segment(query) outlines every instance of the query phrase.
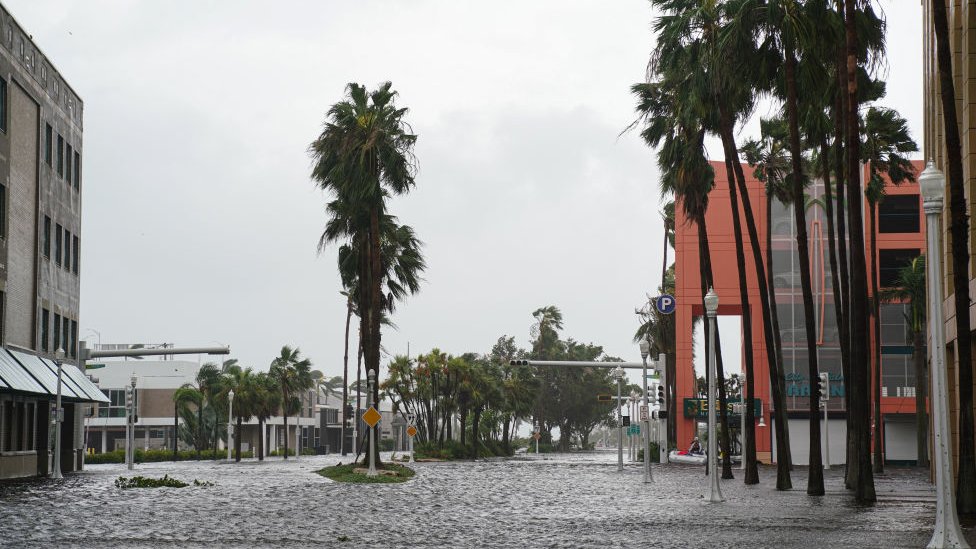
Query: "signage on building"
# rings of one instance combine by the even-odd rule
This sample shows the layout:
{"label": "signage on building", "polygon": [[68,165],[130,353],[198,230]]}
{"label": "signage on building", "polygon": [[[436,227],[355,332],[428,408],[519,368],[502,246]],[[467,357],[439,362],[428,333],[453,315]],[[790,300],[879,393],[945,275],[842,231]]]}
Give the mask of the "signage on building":
{"label": "signage on building", "polygon": [[[685,398],[683,403],[684,417],[689,418],[706,419],[708,412],[708,400],[701,398]],[[733,399],[728,399],[726,403],[729,416],[739,417],[737,413],[734,413],[734,404],[741,402],[738,397]],[[758,418],[762,407],[762,402],[760,398],[755,398],[753,404],[755,417]]]}
{"label": "signage on building", "polygon": [[[810,387],[809,376],[796,372],[792,372],[785,375],[785,379],[787,383],[787,388],[786,396],[791,397],[810,397]],[[845,393],[844,383],[842,374],[829,374],[830,382],[829,387],[830,397],[844,398]]]}

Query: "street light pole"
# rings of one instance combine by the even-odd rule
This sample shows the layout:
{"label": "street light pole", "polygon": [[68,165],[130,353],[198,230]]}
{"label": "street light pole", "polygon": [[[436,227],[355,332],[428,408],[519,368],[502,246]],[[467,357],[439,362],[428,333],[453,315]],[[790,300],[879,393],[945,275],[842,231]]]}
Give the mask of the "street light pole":
{"label": "street light pole", "polygon": [[647,412],[646,420],[642,422],[645,430],[644,443],[644,477],[643,482],[646,484],[653,482],[653,478],[650,463],[650,411],[648,394],[647,371],[648,357],[650,348],[650,344],[646,338],[642,338],[639,343],[640,352],[643,364],[643,407]]}
{"label": "street light pole", "polygon": [[954,547],[961,548],[969,547],[961,532],[953,489],[952,456],[952,440],[947,402],[947,377],[945,369],[945,340],[942,299],[942,276],[940,266],[942,261],[940,219],[942,213],[945,190],[945,178],[930,159],[919,178],[920,187],[927,224],[927,256],[928,322],[930,330],[930,339],[932,383],[931,391],[932,413],[936,465],[935,469],[937,497],[936,520],[933,535],[927,547],[932,548]]}
{"label": "street light pole", "polygon": [[715,346],[716,316],[719,299],[713,288],[710,288],[704,299],[709,331],[709,357],[708,369],[709,373],[708,394],[708,472],[710,480],[710,492],[707,500],[713,503],[723,502],[724,498],[721,493],[717,468],[716,420],[715,405],[716,379],[716,350]]}
{"label": "street light pole", "polygon": [[623,470],[623,447],[622,412],[621,408],[622,390],[622,380],[625,374],[622,368],[619,366],[613,370],[612,375],[617,380],[617,405],[618,445],[618,472]]}
{"label": "street light pole", "polygon": [[128,453],[127,470],[134,470],[134,454],[135,450],[134,445],[136,409],[137,403],[137,395],[136,391],[137,379],[135,375],[130,377],[131,395],[131,403],[127,419],[129,441],[128,439]]}
{"label": "street light pole", "polygon": [[227,441],[228,445],[227,450],[227,460],[232,461],[232,450],[234,433],[233,432],[233,406],[234,392],[232,388],[228,393],[228,400],[229,406],[227,430]]}
{"label": "street light pole", "polygon": [[55,409],[54,413],[55,433],[54,455],[52,479],[63,479],[61,464],[61,433],[63,416],[61,408],[62,390],[62,363],[65,356],[64,350],[59,347],[55,353],[55,362],[57,366],[57,385]]}

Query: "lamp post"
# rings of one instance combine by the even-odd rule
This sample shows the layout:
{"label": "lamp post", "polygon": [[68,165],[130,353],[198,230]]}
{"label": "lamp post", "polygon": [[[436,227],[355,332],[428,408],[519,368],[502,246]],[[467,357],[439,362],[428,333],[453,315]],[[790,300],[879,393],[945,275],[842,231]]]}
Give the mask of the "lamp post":
{"label": "lamp post", "polygon": [[716,377],[716,351],[715,346],[716,316],[719,299],[713,288],[710,288],[704,299],[704,304],[708,321],[709,332],[708,336],[709,344],[708,369],[709,373],[708,394],[708,461],[710,484],[710,492],[707,500],[713,503],[723,502],[724,498],[721,493],[717,468],[716,420],[715,407]]}
{"label": "lamp post", "polygon": [[55,408],[54,413],[55,433],[54,454],[53,471],[51,477],[54,479],[63,479],[61,467],[61,426],[63,418],[61,408],[62,386],[62,363],[65,356],[64,350],[59,347],[55,353],[55,362],[57,366],[57,384]]}
{"label": "lamp post", "polygon": [[613,370],[611,375],[616,379],[617,385],[617,395],[618,437],[618,471],[623,471],[623,441],[622,418],[621,402],[622,398],[622,381],[625,375],[624,369],[619,366]]}
{"label": "lamp post", "polygon": [[745,470],[746,466],[745,452],[747,431],[746,430],[746,406],[745,389],[747,382],[745,368],[743,368],[742,377],[739,386],[740,400],[739,404],[740,422],[740,470]]}
{"label": "lamp post", "polygon": [[643,364],[643,406],[647,413],[647,419],[643,422],[645,431],[644,442],[644,476],[643,481],[645,484],[653,482],[653,478],[650,463],[650,410],[648,396],[647,369],[650,344],[646,338],[642,338],[639,343],[640,352]]}
{"label": "lamp post", "polygon": [[228,402],[229,406],[227,430],[227,439],[228,443],[227,452],[227,460],[232,461],[232,450],[234,433],[233,432],[233,406],[234,392],[232,388],[228,393]]}
{"label": "lamp post", "polygon": [[[377,451],[375,446],[376,442],[375,432],[376,430],[375,426],[369,428],[369,445],[368,449],[369,453],[369,468],[366,476],[377,476],[375,461]],[[376,375],[374,370],[370,370],[367,372],[368,384],[368,392],[367,399],[368,407],[373,406],[372,398],[373,396],[373,387]]]}
{"label": "lamp post", "polygon": [[935,529],[927,548],[955,547],[960,549],[969,547],[961,532],[953,489],[952,456],[952,440],[947,403],[947,377],[945,369],[945,340],[942,298],[942,278],[940,266],[942,260],[940,218],[942,212],[945,190],[945,177],[929,159],[919,179],[926,219],[927,247],[927,280],[928,322],[930,330],[931,369],[932,375],[931,400],[936,465],[935,469],[937,500]]}
{"label": "lamp post", "polygon": [[128,435],[128,446],[127,469],[132,471],[134,467],[134,454],[135,450],[134,446],[137,398],[136,388],[137,382],[137,378],[134,374],[130,379],[130,408],[127,415]]}

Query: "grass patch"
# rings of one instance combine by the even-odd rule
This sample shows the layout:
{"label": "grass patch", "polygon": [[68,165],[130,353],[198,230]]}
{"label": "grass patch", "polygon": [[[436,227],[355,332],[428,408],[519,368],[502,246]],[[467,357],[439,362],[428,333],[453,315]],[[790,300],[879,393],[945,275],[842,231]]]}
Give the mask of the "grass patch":
{"label": "grass patch", "polygon": [[[414,476],[415,472],[411,469],[403,465],[389,463],[385,463],[378,467],[380,474],[374,477],[369,477],[365,473],[356,471],[356,469],[366,469],[361,465],[353,463],[328,467],[315,472],[321,475],[332,480],[340,482],[357,483],[400,483],[405,482]],[[397,474],[396,475],[386,474],[382,474],[383,471],[389,471]]]}
{"label": "grass patch", "polygon": [[[135,476],[130,478],[121,476],[115,481],[115,486],[120,489],[141,488],[152,488],[165,487],[180,488],[190,486],[190,484],[165,475],[161,478],[155,478],[139,476]],[[193,486],[213,486],[213,482],[205,481],[193,480]]]}

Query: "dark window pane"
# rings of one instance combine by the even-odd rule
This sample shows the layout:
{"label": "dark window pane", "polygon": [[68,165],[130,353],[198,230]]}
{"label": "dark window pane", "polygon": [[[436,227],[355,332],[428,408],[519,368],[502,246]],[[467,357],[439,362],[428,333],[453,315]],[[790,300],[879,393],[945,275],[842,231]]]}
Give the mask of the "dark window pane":
{"label": "dark window pane", "polygon": [[66,181],[70,186],[72,179],[72,168],[73,152],[72,148],[69,143],[66,147]]}
{"label": "dark window pane", "polygon": [[76,151],[74,154],[74,179],[73,183],[76,190],[79,189],[80,185],[81,161],[80,153]]}
{"label": "dark window pane", "polygon": [[50,314],[47,309],[42,309],[41,322],[41,350],[45,352],[49,350],[49,330]]}
{"label": "dark window pane", "polygon": [[64,177],[64,141],[63,137],[59,134],[57,138],[57,172],[59,176]]}
{"label": "dark window pane", "polygon": [[895,284],[900,270],[911,263],[911,261],[920,255],[920,250],[916,249],[890,249],[879,251],[879,260],[878,264],[879,278],[879,283],[881,287],[891,287]]}
{"label": "dark window pane", "polygon": [[73,255],[72,270],[77,275],[79,271],[79,258],[80,254],[79,245],[79,237],[74,235],[73,240],[73,244],[72,251]]}
{"label": "dark window pane", "polygon": [[63,265],[66,270],[70,270],[71,262],[71,234],[65,229],[64,236],[64,244]]}
{"label": "dark window pane", "polygon": [[50,258],[51,244],[51,220],[49,216],[45,216],[44,220],[43,235],[43,255],[48,258]]}
{"label": "dark window pane", "polygon": [[0,238],[5,238],[6,236],[7,211],[6,196],[6,186],[0,184]]}
{"label": "dark window pane", "polygon": [[62,249],[63,229],[60,224],[56,224],[55,233],[55,253],[54,251],[56,265],[60,266],[62,261]]}
{"label": "dark window pane", "polygon": [[7,103],[7,84],[6,80],[0,79],[0,131],[6,132],[7,130],[8,107]]}
{"label": "dark window pane", "polygon": [[61,317],[58,313],[54,315],[53,336],[53,349],[56,350],[60,348],[61,342],[60,336],[61,330]]}
{"label": "dark window pane", "polygon": [[45,162],[49,165],[47,166],[52,166],[53,156],[53,129],[50,124],[46,124],[45,135],[45,150],[44,148]]}
{"label": "dark window pane", "polygon": [[920,200],[919,195],[913,194],[911,195],[895,195],[886,197],[879,205],[878,218],[879,233],[918,233],[920,229]]}

